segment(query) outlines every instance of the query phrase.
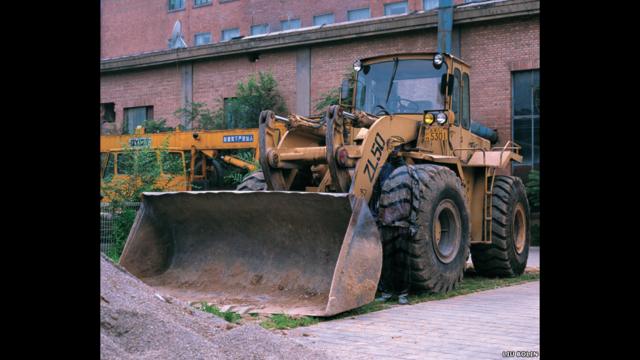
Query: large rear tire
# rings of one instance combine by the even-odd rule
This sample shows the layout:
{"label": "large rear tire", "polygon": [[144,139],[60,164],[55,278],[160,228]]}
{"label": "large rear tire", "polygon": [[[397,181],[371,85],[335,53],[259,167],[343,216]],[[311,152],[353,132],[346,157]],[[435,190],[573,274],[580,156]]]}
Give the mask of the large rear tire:
{"label": "large rear tire", "polygon": [[262,171],[258,170],[246,176],[241,183],[237,186],[236,190],[241,191],[267,191],[267,185]]}
{"label": "large rear tire", "polygon": [[478,274],[489,277],[514,277],[523,273],[527,262],[530,242],[529,219],[529,206],[524,185],[519,178],[511,176],[496,176],[494,184],[492,199],[492,243],[475,245],[471,248],[472,260],[475,269]]}
{"label": "large rear tire", "polygon": [[446,292],[452,290],[462,278],[469,251],[470,236],[469,225],[469,213],[461,181],[452,170],[446,167],[430,164],[420,164],[412,167],[404,166],[396,168],[383,185],[379,208],[379,217],[383,242],[399,241],[403,267],[397,271],[410,271],[410,289],[415,292]]}

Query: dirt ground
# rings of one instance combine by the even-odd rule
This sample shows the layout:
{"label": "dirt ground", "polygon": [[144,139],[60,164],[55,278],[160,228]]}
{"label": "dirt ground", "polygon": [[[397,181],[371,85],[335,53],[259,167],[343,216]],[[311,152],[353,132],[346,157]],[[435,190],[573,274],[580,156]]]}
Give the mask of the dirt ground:
{"label": "dirt ground", "polygon": [[213,315],[199,310],[177,299],[158,293],[148,286],[102,255],[101,260],[101,311],[101,359],[273,359],[332,359],[327,353],[311,349],[281,335],[266,330],[255,324],[233,325]]}

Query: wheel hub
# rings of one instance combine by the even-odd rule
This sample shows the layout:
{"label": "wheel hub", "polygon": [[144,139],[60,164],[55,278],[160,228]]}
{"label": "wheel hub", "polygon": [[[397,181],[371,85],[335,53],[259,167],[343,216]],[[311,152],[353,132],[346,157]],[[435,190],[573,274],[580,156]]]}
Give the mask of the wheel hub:
{"label": "wheel hub", "polygon": [[526,239],[526,222],[524,213],[524,209],[522,204],[518,203],[516,207],[512,225],[512,232],[514,237],[514,241],[515,249],[518,254],[522,253],[525,247]]}
{"label": "wheel hub", "polygon": [[438,204],[434,215],[433,238],[433,244],[436,255],[442,263],[449,263],[456,257],[461,243],[461,224],[459,211],[456,205],[449,199],[445,199]]}

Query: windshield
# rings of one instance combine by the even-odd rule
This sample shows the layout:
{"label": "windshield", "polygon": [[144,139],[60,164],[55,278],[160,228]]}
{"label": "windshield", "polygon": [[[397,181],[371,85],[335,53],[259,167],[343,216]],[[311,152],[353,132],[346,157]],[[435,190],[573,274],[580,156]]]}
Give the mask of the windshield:
{"label": "windshield", "polygon": [[406,113],[421,113],[425,111],[444,110],[444,96],[440,91],[441,75],[447,72],[447,66],[445,62],[440,69],[436,70],[432,64],[432,60],[424,59],[418,60],[397,60],[397,67],[394,60],[364,66],[357,76],[356,109],[372,114],[383,114],[385,109],[389,114]]}

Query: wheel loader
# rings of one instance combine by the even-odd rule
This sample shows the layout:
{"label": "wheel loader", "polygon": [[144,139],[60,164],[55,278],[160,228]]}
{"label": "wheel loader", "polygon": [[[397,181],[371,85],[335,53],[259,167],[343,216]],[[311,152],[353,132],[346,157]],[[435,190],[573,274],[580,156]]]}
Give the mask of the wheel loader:
{"label": "wheel loader", "polygon": [[[259,115],[259,170],[246,178],[239,191],[200,191],[145,194],[119,263],[136,276],[162,292],[192,302],[203,301],[233,309],[265,313],[329,316],[367,304],[374,299],[383,264],[383,245],[399,244],[413,291],[448,292],[461,281],[470,253],[476,272],[488,276],[517,276],[525,270],[529,245],[529,207],[523,184],[517,177],[495,175],[497,169],[508,168],[512,161],[523,161],[519,146],[511,141],[495,148],[490,141],[494,135],[482,137],[471,131],[469,66],[465,62],[445,52],[386,55],[355,60],[352,102],[341,101],[319,116],[279,115],[267,110]],[[276,130],[281,122],[289,128],[279,140]],[[340,99],[350,90],[345,82]],[[483,127],[485,134],[493,131]]]}

